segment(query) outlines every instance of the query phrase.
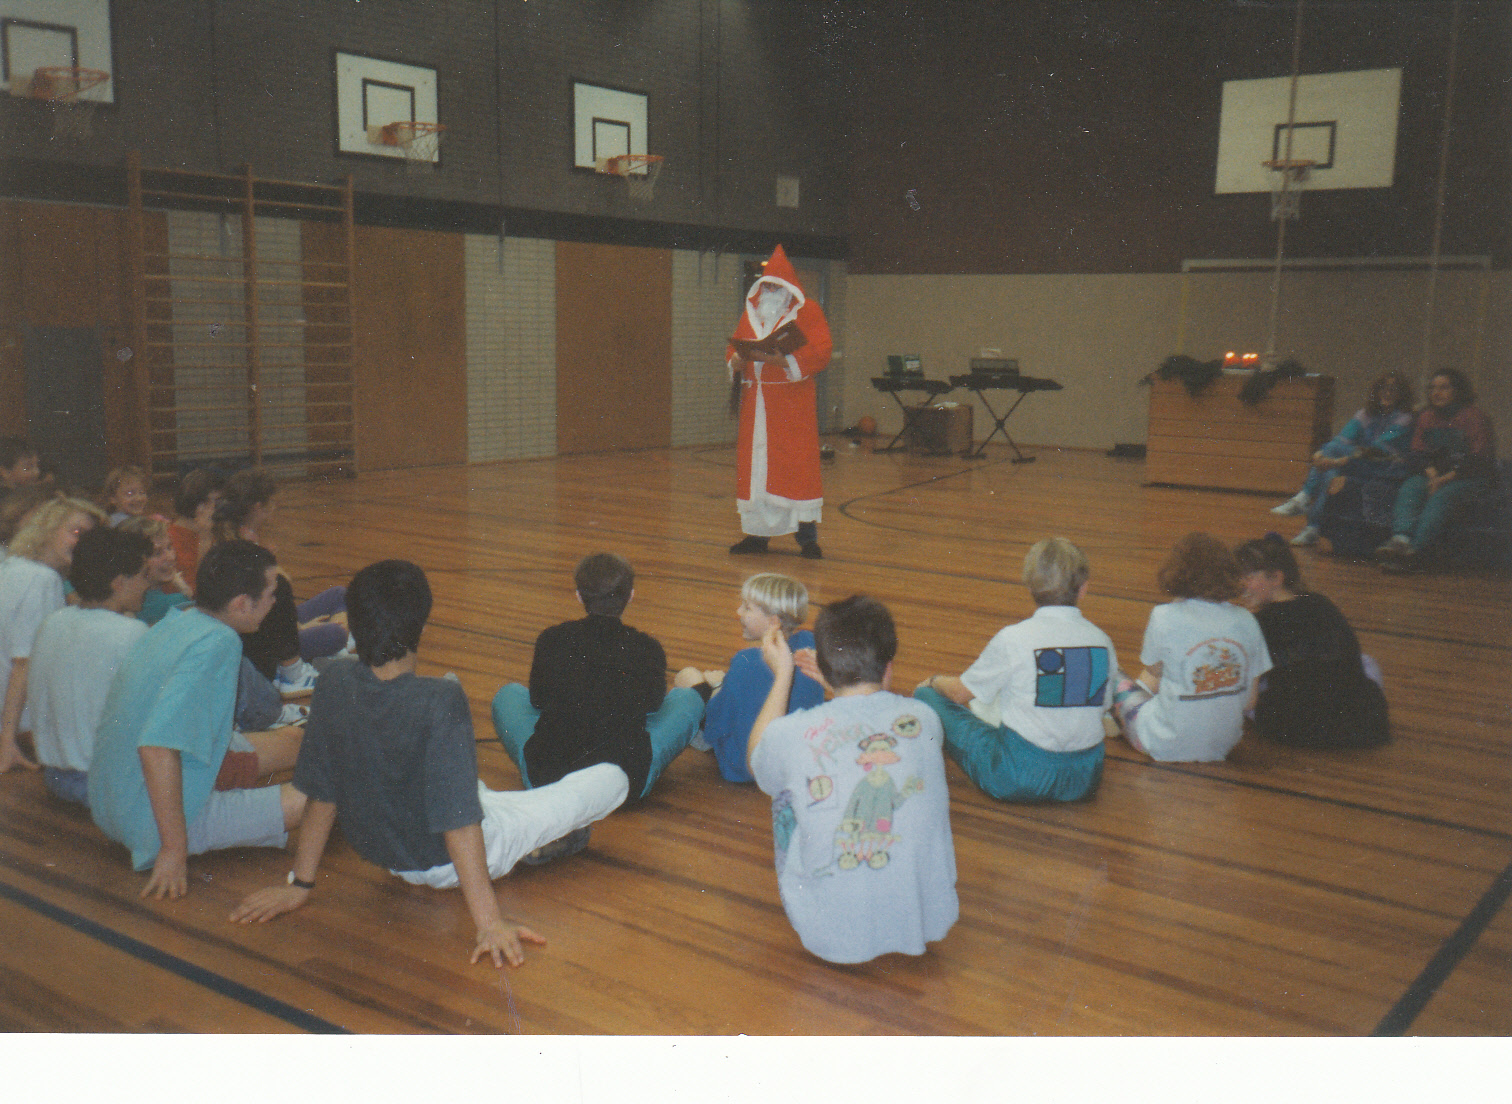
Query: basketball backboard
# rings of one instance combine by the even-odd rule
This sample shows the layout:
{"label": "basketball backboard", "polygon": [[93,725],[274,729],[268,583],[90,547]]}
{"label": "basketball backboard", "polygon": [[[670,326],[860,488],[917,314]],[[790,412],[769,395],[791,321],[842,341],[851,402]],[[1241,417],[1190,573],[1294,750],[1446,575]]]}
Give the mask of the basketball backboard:
{"label": "basketball backboard", "polygon": [[[1292,187],[1307,190],[1391,187],[1393,180],[1402,70],[1382,69],[1300,76],[1289,158],[1315,162],[1304,179],[1293,182]],[[1288,158],[1286,139],[1291,80],[1287,77],[1224,82],[1215,185],[1215,193],[1265,192],[1273,189],[1275,173],[1260,163]]]}
{"label": "basketball backboard", "polygon": [[[38,68],[51,67],[84,68],[113,73],[109,0],[0,0],[0,86],[15,95],[29,95],[32,76]],[[79,93],[79,99],[93,102],[114,103],[114,80],[102,82]]]}
{"label": "basketball backboard", "polygon": [[647,155],[647,95],[574,81],[573,86],[574,108],[574,167],[596,169],[604,160],[628,154]]}
{"label": "basketball backboard", "polygon": [[[335,55],[338,148],[339,152],[406,160],[406,151],[384,137],[382,128],[394,123],[437,124],[436,69],[337,51]],[[433,162],[439,160],[438,150],[427,158]]]}

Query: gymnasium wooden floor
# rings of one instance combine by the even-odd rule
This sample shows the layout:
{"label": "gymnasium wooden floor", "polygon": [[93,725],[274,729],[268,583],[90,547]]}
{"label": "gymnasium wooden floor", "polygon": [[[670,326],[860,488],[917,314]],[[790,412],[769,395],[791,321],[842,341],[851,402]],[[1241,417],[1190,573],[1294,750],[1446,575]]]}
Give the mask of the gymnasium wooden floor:
{"label": "gymnasium wooden floor", "polygon": [[[188,898],[144,903],[124,854],[26,774],[0,780],[0,1030],[97,1031],[848,1035],[1505,1035],[1512,1031],[1512,758],[1508,580],[1474,576],[1386,578],[1369,565],[1307,556],[1308,580],[1342,607],[1385,672],[1395,740],[1382,750],[1330,754],[1285,750],[1248,737],[1223,765],[1151,765],[1114,740],[1097,798],[1068,807],[1006,806],[985,798],[949,766],[962,917],[948,937],[919,959],[895,955],[858,967],[830,967],[803,952],[777,899],[767,798],[721,780],[708,753],[684,752],[647,801],[598,825],[586,853],[496,882],[504,907],[548,936],[514,972],[467,964],[473,929],[460,896],[405,886],[333,839],[311,905],[265,926],[232,926],[225,918],[245,892],[283,879],[288,855],[247,849],[193,859]],[[576,613],[569,573],[581,554],[605,548],[627,555],[639,572],[627,621],[661,638],[673,665],[722,666],[739,644],[734,612],[743,575],[766,568],[803,578],[817,602],[865,591],[889,603],[900,626],[899,685],[964,668],[998,627],[1032,612],[1018,577],[1025,548],[1040,536],[1064,534],[1086,548],[1094,570],[1086,611],[1132,664],[1155,592],[1154,569],[1176,535],[1200,527],[1232,542],[1270,529],[1269,498],[1141,487],[1142,463],[1038,448],[1038,463],[1012,466],[1001,449],[975,462],[875,454],[838,443],[840,455],[826,470],[825,560],[801,561],[785,539],[768,558],[733,558],[732,452],[724,448],[648,452],[379,474],[285,487],[271,537],[304,596],[381,557],[409,557],[427,569],[438,601],[420,656],[425,673],[457,672],[473,704],[484,781],[515,788],[518,776],[492,737],[487,705],[501,682],[525,678],[536,633]]]}

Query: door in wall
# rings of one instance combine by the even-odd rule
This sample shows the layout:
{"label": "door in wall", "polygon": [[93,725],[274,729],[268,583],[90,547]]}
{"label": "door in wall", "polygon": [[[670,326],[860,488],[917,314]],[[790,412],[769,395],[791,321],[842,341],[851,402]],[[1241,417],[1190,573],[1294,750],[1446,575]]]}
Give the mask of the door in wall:
{"label": "door in wall", "polygon": [[109,464],[106,445],[100,338],[95,327],[50,327],[28,326],[24,328],[24,358],[26,381],[27,437],[40,448],[44,461],[55,467],[60,486],[91,493],[103,483]]}
{"label": "door in wall", "polygon": [[669,250],[610,245],[562,242],[557,244],[557,451],[562,454],[670,446],[671,433],[671,318],[672,256]]}

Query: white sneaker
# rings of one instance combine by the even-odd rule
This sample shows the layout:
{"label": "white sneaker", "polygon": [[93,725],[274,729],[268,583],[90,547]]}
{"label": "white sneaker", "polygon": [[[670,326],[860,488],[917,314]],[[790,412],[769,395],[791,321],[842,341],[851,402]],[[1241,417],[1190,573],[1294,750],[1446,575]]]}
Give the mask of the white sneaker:
{"label": "white sneaker", "polygon": [[1374,554],[1377,559],[1392,559],[1409,556],[1413,552],[1410,540],[1404,535],[1398,534],[1393,536],[1386,542],[1376,548]]}
{"label": "white sneaker", "polygon": [[690,740],[688,746],[694,750],[703,751],[709,751],[713,748],[701,731],[694,734]]}
{"label": "white sneaker", "polygon": [[1319,541],[1320,531],[1316,526],[1306,525],[1290,542],[1291,546],[1305,547],[1314,545]]}
{"label": "white sneaker", "polygon": [[290,702],[283,705],[279,716],[274,727],[293,726],[302,726],[307,722],[309,711],[308,706]]}
{"label": "white sneaker", "polygon": [[318,676],[317,670],[306,661],[300,660],[294,664],[279,668],[274,679],[274,686],[282,695],[291,696],[310,693],[313,689]]}
{"label": "white sneaker", "polygon": [[1311,504],[1311,498],[1304,492],[1299,492],[1290,499],[1271,509],[1273,515],[1285,517],[1298,516],[1306,513]]}

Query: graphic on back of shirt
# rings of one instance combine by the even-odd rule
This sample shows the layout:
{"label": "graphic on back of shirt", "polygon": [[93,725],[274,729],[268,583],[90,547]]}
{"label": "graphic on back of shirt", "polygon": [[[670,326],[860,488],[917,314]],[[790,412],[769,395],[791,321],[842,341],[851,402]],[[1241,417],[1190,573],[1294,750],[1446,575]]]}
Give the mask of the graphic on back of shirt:
{"label": "graphic on back of shirt", "polygon": [[1035,706],[1057,708],[1102,707],[1109,670],[1108,650],[1100,645],[1035,649],[1036,685]]}
{"label": "graphic on back of shirt", "polygon": [[[833,858],[826,864],[810,873],[814,876],[833,874],[835,868],[845,871],[861,868],[882,869],[890,860],[889,850],[903,838],[893,830],[895,814],[910,796],[923,790],[923,779],[913,774],[900,787],[885,768],[902,760],[895,750],[900,738],[911,741],[920,735],[923,727],[917,716],[906,714],[895,719],[890,734],[870,733],[855,737],[866,729],[860,725],[837,730],[825,725],[804,734],[821,768],[838,752],[837,737],[853,739],[860,753],[854,760],[866,772],[852,790],[835,832]],[[782,869],[798,823],[792,790],[784,790],[772,800],[774,844],[778,869]],[[832,775],[822,772],[807,778],[808,807],[819,805],[835,796]]]}
{"label": "graphic on back of shirt", "polygon": [[1192,686],[1192,692],[1180,694],[1180,701],[1219,697],[1242,693],[1246,690],[1247,655],[1243,646],[1232,640],[1224,638],[1209,638],[1190,649],[1183,658],[1184,663],[1183,684]]}

